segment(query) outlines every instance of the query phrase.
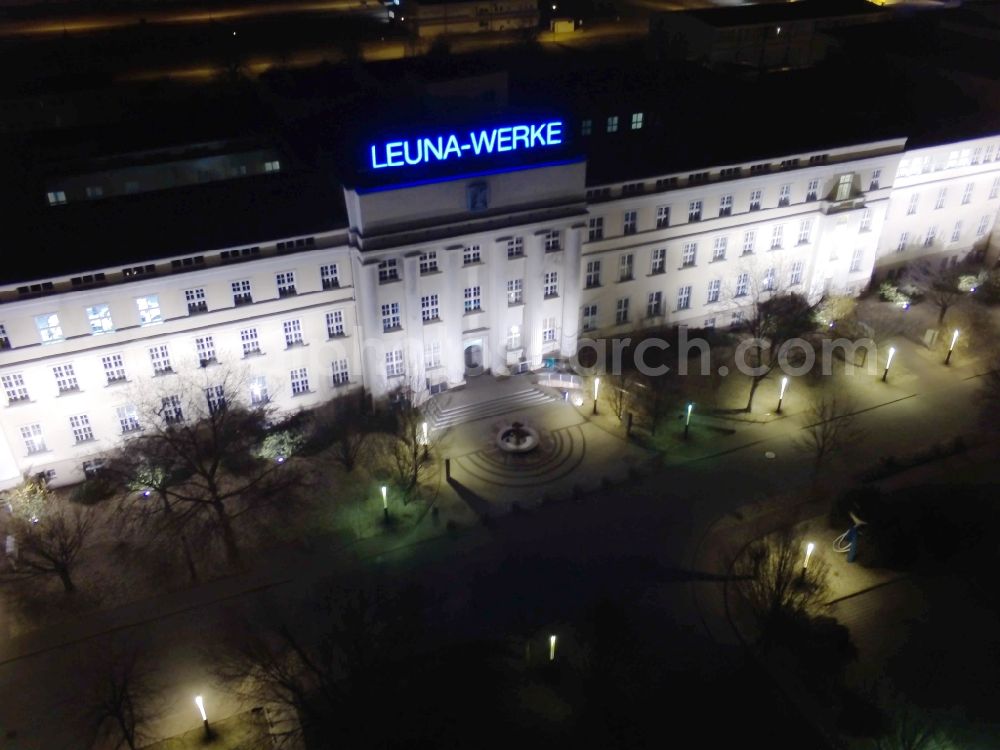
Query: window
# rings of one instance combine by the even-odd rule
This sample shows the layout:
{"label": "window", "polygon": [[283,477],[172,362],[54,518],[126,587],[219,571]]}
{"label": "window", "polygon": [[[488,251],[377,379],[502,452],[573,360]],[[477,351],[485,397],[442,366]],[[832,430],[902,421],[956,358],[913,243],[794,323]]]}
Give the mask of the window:
{"label": "window", "polygon": [[712,317],[704,320],[703,324],[703,328],[708,329],[714,329],[716,326],[716,317]]}
{"label": "window", "polygon": [[307,368],[297,368],[290,371],[291,392],[293,396],[301,395],[309,393],[309,384]]}
{"label": "window", "polygon": [[141,426],[139,422],[135,405],[131,404],[127,404],[122,406],[117,407],[116,412],[122,434],[127,434],[141,430]]}
{"label": "window", "polygon": [[517,236],[507,240],[507,255],[509,259],[511,258],[522,257],[524,254],[524,246],[523,237]]}
{"label": "window", "polygon": [[46,447],[40,423],[20,427],[20,433],[25,446],[26,453],[29,455],[45,452]]}
{"label": "window", "polygon": [[980,163],[982,155],[982,147],[977,147],[972,151],[971,162],[972,165],[976,165]]}
{"label": "window", "polygon": [[121,354],[104,355],[101,359],[103,369],[106,379],[108,385],[126,381],[126,373],[123,362],[123,358]]}
{"label": "window", "polygon": [[662,314],[662,292],[656,291],[648,294],[647,309],[647,317],[652,318]]}
{"label": "window", "polygon": [[803,267],[804,265],[802,261],[796,261],[792,263],[789,278],[789,284],[793,286],[802,283]]}
{"label": "window", "polygon": [[983,162],[986,163],[992,161],[994,149],[994,146],[991,144],[986,147],[984,153]]}
{"label": "window", "polygon": [[781,249],[783,245],[783,225],[781,224],[773,226],[770,247],[771,250]]}
{"label": "window", "polygon": [[555,297],[558,295],[558,276],[557,272],[553,271],[544,273],[544,295],[546,298]]}
{"label": "window", "polygon": [[670,206],[658,206],[656,210],[656,224],[657,228],[664,228],[669,226],[670,222]]}
{"label": "window", "polygon": [[213,336],[203,336],[195,339],[197,353],[200,365],[204,367],[216,361],[216,355]]}
{"label": "window", "polygon": [[633,210],[624,211],[623,226],[623,234],[627,235],[635,233],[637,230],[637,211]]}
{"label": "window", "polygon": [[791,184],[784,184],[780,186],[778,205],[780,207],[790,205],[790,200]]}
{"label": "window", "polygon": [[761,206],[761,202],[762,190],[754,190],[750,192],[749,207],[749,211],[755,211],[760,210]]}
{"label": "window", "polygon": [[909,241],[909,233],[905,231],[900,234],[900,237],[896,248],[896,252],[904,252]]}
{"label": "window", "polygon": [[437,254],[436,251],[430,251],[419,255],[419,271],[421,275],[429,274],[438,272]]}
{"label": "window", "polygon": [[582,136],[588,136],[592,135],[593,124],[591,119],[584,119],[581,121],[580,134]]}
{"label": "window", "polygon": [[859,232],[867,232],[871,231],[872,219],[873,212],[871,208],[865,208],[863,211],[860,223]]}
{"label": "window", "polygon": [[756,241],[756,230],[752,229],[746,231],[743,238],[742,255],[749,255],[754,253]]}
{"label": "window", "polygon": [[819,179],[813,179],[808,184],[806,194],[806,201],[808,202],[817,200],[818,195],[819,183]]}
{"label": "window", "polygon": [[542,328],[542,339],[543,343],[550,343],[556,340],[556,317],[548,317],[543,319]]}
{"label": "window", "polygon": [[148,296],[137,298],[136,303],[139,315],[140,325],[149,325],[162,322],[162,317],[157,295],[148,295]]}
{"label": "window", "polygon": [[69,420],[75,443],[81,443],[94,440],[94,435],[93,430],[87,415],[78,415],[69,417]]}
{"label": "window", "polygon": [[766,270],[763,279],[763,289],[766,291],[775,291],[777,280],[776,268],[772,267]]}
{"label": "window", "polygon": [[226,408],[226,401],[224,385],[213,385],[203,389],[209,413],[212,415],[218,414]]}
{"label": "window", "polygon": [[809,243],[811,236],[811,232],[813,220],[809,218],[807,219],[803,219],[800,223],[797,244],[801,245]]}
{"label": "window", "polygon": [[925,236],[923,244],[924,247],[931,247],[936,239],[937,230],[937,226],[932,226],[928,228]]}
{"label": "window", "polygon": [[642,128],[644,116],[642,112],[638,112],[631,115],[631,130],[638,130]]}
{"label": "window", "polygon": [[584,305],[582,315],[582,330],[586,331],[590,331],[597,328],[597,311],[598,309],[596,304],[587,304],[589,305]]}
{"label": "window", "polygon": [[233,295],[234,305],[238,306],[252,303],[251,285],[249,280],[231,281],[231,287]]}
{"label": "window", "polygon": [[14,373],[0,377],[9,404],[30,400],[29,394],[24,382],[22,373]]}
{"label": "window", "polygon": [[159,414],[166,424],[178,424],[184,421],[183,411],[180,397],[176,395],[170,395],[161,398],[161,406]]}
{"label": "window", "polygon": [[441,355],[441,344],[437,340],[428,342],[424,346],[424,353],[425,369],[432,369],[441,366],[442,362]]}
{"label": "window", "polygon": [[381,305],[381,309],[383,332],[393,331],[401,328],[400,315],[400,308],[399,303],[391,303]]}
{"label": "window", "polygon": [[957,220],[953,228],[953,231],[951,235],[951,242],[954,243],[959,242],[961,234],[962,228],[962,220]]}
{"label": "window", "polygon": [[1000,193],[1000,177],[996,177],[993,182],[989,194],[989,199],[993,199],[997,198]]}
{"label": "window", "polygon": [[276,274],[276,281],[279,297],[283,298],[297,294],[295,282],[294,272],[281,272]]}
{"label": "window", "polygon": [[682,255],[682,267],[690,267],[695,265],[696,260],[697,246],[697,242],[689,242],[684,244]]}
{"label": "window", "polygon": [[386,353],[385,357],[386,363],[386,377],[390,378],[404,375],[405,373],[403,354],[403,350],[393,350]]}
{"label": "window", "polygon": [[603,217],[590,217],[588,224],[589,233],[588,231],[589,241],[595,241],[603,238]]}
{"label": "window", "polygon": [[478,286],[468,287],[464,289],[464,311],[467,313],[477,312],[481,311],[481,287],[477,285]]}
{"label": "window", "polygon": [[722,195],[720,199],[719,216],[722,217],[731,215],[733,202],[733,198],[732,194]]}
{"label": "window", "polygon": [[242,329],[240,333],[243,355],[245,357],[252,356],[261,354],[258,332],[257,328]]}
{"label": "window", "polygon": [[507,342],[507,349],[510,350],[518,349],[522,346],[520,327],[516,325],[509,327]]}
{"label": "window", "polygon": [[380,283],[387,283],[399,280],[397,261],[396,259],[388,259],[378,264],[378,277]]}
{"label": "window", "polygon": [[977,227],[976,234],[977,238],[985,236],[989,230],[990,224],[990,215],[986,215],[981,218]]}
{"label": "window", "polygon": [[909,201],[907,209],[907,215],[912,215],[916,214],[918,205],[919,195],[915,193],[911,195]]}
{"label": "window", "polygon": [[518,305],[523,303],[523,284],[522,279],[512,279],[507,281],[507,287],[508,305]]}
{"label": "window", "polygon": [[728,237],[718,237],[714,239],[713,248],[713,254],[712,261],[721,261],[725,260],[726,256],[728,241]]}
{"label": "window", "polygon": [[853,251],[851,263],[849,269],[850,272],[857,272],[861,270],[861,265],[863,260],[864,254],[863,248],[858,248]]}
{"label": "window", "polygon": [[291,347],[304,344],[300,321],[299,319],[283,321],[283,330],[286,347]]}
{"label": "window", "polygon": [[936,209],[942,209],[945,203],[947,192],[947,188],[941,187],[938,192],[934,207]]}
{"label": "window", "polygon": [[322,289],[327,290],[335,289],[339,288],[339,277],[337,264],[320,265],[320,273]]}
{"label": "window", "polygon": [[268,403],[269,399],[266,376],[252,376],[249,381],[250,403],[253,406],[259,406]]}
{"label": "window", "polygon": [[159,345],[149,348],[149,353],[153,369],[154,375],[161,375],[173,372],[170,360],[168,346],[164,345]]}
{"label": "window", "polygon": [[112,320],[108,304],[99,304],[85,309],[91,329],[91,333],[95,335],[114,331],[114,326]]}
{"label": "window", "polygon": [[347,359],[339,359],[332,362],[331,368],[332,370],[332,383],[333,387],[349,384],[350,379],[349,368]]}
{"label": "window", "polygon": [[881,168],[875,168],[872,173],[872,174],[869,186],[869,191],[875,191],[880,189],[880,180],[882,171]]}
{"label": "window", "polygon": [[481,253],[479,245],[471,245],[464,248],[463,255],[463,264],[466,265],[476,264],[481,262]]}
{"label": "window", "polygon": [[0,324],[0,350],[11,349],[11,343],[4,324]]}
{"label": "window", "polygon": [[557,251],[561,249],[561,232],[558,230],[550,230],[544,234],[544,248],[546,252]]}
{"label": "window", "polygon": [[204,288],[185,290],[185,298],[189,315],[204,312],[208,310]]}
{"label": "window", "polygon": [[651,274],[658,274],[666,272],[665,271],[666,248],[656,248],[652,250],[651,257]]}
{"label": "window", "polygon": [[749,292],[749,273],[741,273],[737,276],[737,280],[735,292],[735,296],[746,296]]}
{"label": "window", "polygon": [[971,200],[974,189],[974,183],[969,182],[965,186],[963,192],[962,201],[961,201],[963,205],[969,204]]}
{"label": "window", "polygon": [[688,222],[696,222],[701,220],[702,214],[702,201],[698,200],[689,202],[689,209]]}
{"label": "window", "polygon": [[53,374],[56,381],[57,387],[60,393],[74,392],[80,390],[73,364],[58,365],[53,367]]}
{"label": "window", "polygon": [[633,280],[634,255],[631,253],[620,256],[619,265],[619,282]]}
{"label": "window", "polygon": [[615,320],[616,324],[624,324],[629,322],[629,298],[621,298],[616,301],[616,313]]}
{"label": "window", "polygon": [[58,315],[54,313],[35,316],[35,323],[43,344],[59,341],[63,339],[63,333],[59,322]]}
{"label": "window", "polygon": [[600,286],[601,260],[588,261],[586,267],[585,288],[594,288]]}
{"label": "window", "polygon": [[421,314],[423,322],[435,321],[439,319],[439,302],[437,293],[421,297]]}
{"label": "window", "polygon": [[264,164],[265,173],[277,172],[280,171],[280,161],[276,160],[265,161]]}
{"label": "window", "polygon": [[325,318],[327,334],[328,338],[332,338],[341,337],[345,335],[343,311],[339,310],[326,312]]}
{"label": "window", "polygon": [[677,299],[677,310],[685,310],[690,308],[691,290],[691,286],[689,285],[679,287]]}
{"label": "window", "polygon": [[835,201],[841,201],[847,200],[850,198],[853,180],[853,174],[847,174],[845,175],[841,175],[838,179],[838,184],[836,192]]}
{"label": "window", "polygon": [[721,292],[721,280],[715,279],[709,282],[708,286],[707,303],[715,303],[719,301]]}
{"label": "window", "polygon": [[66,203],[66,196],[64,191],[51,191],[47,193],[47,197],[49,205],[62,205]]}
{"label": "window", "polygon": [[607,133],[612,133],[617,132],[619,120],[618,116],[611,116],[607,118],[606,129]]}

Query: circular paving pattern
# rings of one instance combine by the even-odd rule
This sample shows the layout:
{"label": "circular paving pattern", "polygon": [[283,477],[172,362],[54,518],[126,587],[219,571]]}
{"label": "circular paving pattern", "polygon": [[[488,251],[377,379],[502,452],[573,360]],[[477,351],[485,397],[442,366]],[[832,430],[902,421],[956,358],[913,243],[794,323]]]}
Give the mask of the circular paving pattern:
{"label": "circular paving pattern", "polygon": [[540,441],[537,449],[527,454],[509,454],[502,451],[494,444],[477,451],[452,458],[452,465],[459,468],[466,474],[480,481],[503,486],[534,486],[557,480],[571,473],[583,461],[585,450],[584,438],[579,424],[553,431],[539,430]]}

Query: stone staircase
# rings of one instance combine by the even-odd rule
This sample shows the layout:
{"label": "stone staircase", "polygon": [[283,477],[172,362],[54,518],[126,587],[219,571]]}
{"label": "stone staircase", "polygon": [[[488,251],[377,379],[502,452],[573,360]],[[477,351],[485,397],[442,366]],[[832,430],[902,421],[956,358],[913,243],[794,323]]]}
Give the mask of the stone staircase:
{"label": "stone staircase", "polygon": [[494,399],[468,402],[469,391],[456,391],[442,394],[430,400],[425,408],[425,412],[429,425],[433,429],[440,429],[500,415],[556,401],[556,397],[533,387],[529,387]]}

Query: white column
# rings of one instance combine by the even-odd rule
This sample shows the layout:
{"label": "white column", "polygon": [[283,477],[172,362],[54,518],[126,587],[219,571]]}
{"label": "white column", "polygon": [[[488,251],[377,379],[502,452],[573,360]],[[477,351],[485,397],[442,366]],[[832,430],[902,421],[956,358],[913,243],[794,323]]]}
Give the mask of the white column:
{"label": "white column", "polygon": [[490,331],[488,337],[488,362],[493,375],[508,375],[509,371],[506,363],[507,305],[506,283],[508,262],[506,252],[506,242],[491,241],[491,246],[484,250],[484,257],[488,265],[488,275],[490,292],[488,298],[490,307],[489,318]]}
{"label": "white column", "polygon": [[442,354],[450,388],[465,383],[465,368],[463,344],[464,286],[462,279],[462,249],[460,245],[439,252],[445,276],[442,304],[442,315],[445,328],[445,339],[442,343]]}
{"label": "white column", "polygon": [[563,357],[572,357],[576,354],[580,322],[581,274],[581,253],[583,224],[570,227],[565,231],[565,241],[562,288],[563,299],[560,352]]}
{"label": "white column", "polygon": [[382,333],[377,275],[378,270],[376,261],[364,263],[356,256],[353,260],[355,282],[357,287],[357,309],[362,368],[363,385],[375,399],[380,398],[386,394],[386,382],[384,364],[385,348],[382,342]]}
{"label": "white column", "polygon": [[540,368],[542,363],[542,330],[544,249],[542,237],[538,235],[531,235],[525,238],[525,252],[524,303],[524,318],[522,338],[529,367],[534,370]]}
{"label": "white column", "polygon": [[423,328],[419,283],[419,253],[413,253],[403,258],[403,280],[405,296],[405,316],[404,320],[406,343],[405,351],[407,374],[407,386],[412,389],[416,395],[423,395],[427,388],[425,366]]}

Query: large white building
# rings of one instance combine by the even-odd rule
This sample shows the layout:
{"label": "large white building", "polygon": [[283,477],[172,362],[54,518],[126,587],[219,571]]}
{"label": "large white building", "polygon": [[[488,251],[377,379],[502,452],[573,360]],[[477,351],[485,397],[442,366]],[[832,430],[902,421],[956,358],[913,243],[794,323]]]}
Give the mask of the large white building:
{"label": "large white building", "polygon": [[826,292],[860,294],[875,276],[894,273],[907,262],[933,254],[947,264],[986,247],[1000,203],[1000,135],[909,151],[903,138],[738,163],[707,165],[698,171],[609,184],[588,184],[586,159],[561,154],[559,159],[524,159],[524,149],[494,154],[485,170],[469,159],[467,169],[426,180],[409,180],[402,150],[394,151],[399,178],[364,181],[343,190],[347,221],[331,208],[329,227],[306,235],[270,236],[152,259],[137,246],[133,261],[65,275],[57,274],[0,287],[0,487],[16,483],[25,472],[48,472],[56,484],[78,481],[103,452],[140,427],[135,401],[155,384],[159,394],[188,370],[207,380],[234,367],[245,377],[248,399],[269,399],[285,412],[311,407],[356,387],[379,399],[400,385],[437,392],[484,372],[503,374],[539,368],[546,357],[575,354],[580,336],[614,335],[649,326],[724,327],[736,321],[752,284],[765,283],[818,298]]}

